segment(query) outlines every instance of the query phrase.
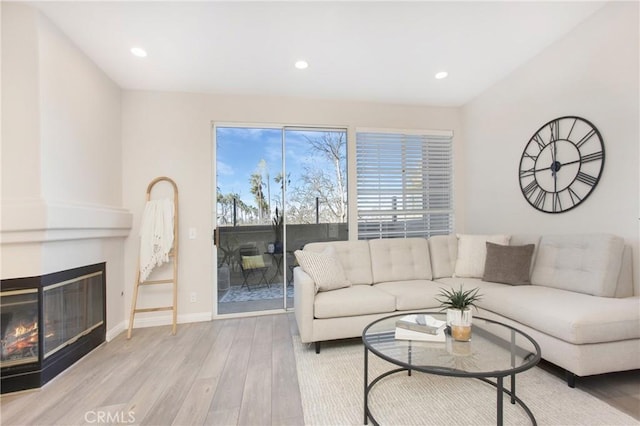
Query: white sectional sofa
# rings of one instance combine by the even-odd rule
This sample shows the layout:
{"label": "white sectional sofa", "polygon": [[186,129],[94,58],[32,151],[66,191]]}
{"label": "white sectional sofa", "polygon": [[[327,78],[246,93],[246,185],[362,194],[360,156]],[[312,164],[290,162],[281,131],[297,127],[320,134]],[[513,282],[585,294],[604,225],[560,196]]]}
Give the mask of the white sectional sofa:
{"label": "white sectional sofa", "polygon": [[[427,239],[418,238],[310,243],[297,256],[301,266],[294,269],[294,293],[295,315],[302,342],[315,342],[318,353],[322,341],[360,336],[366,325],[379,318],[397,313],[421,310],[440,310],[436,297],[443,287],[479,288],[482,295],[477,315],[509,324],[529,334],[540,344],[543,358],[567,370],[568,385],[574,386],[575,377],[640,368],[640,288],[633,284],[631,250],[621,238],[609,234],[544,236],[524,235],[503,236],[461,235],[438,236]],[[527,259],[526,251],[533,254]]]}

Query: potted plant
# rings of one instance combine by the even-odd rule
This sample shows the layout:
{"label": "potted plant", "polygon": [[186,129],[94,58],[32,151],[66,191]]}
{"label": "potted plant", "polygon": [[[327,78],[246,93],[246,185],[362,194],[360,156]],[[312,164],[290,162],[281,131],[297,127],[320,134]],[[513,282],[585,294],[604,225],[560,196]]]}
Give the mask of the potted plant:
{"label": "potted plant", "polygon": [[284,219],[282,213],[281,215],[277,206],[275,210],[275,215],[272,221],[272,229],[273,227],[275,241],[274,242],[274,253],[282,253],[283,249],[282,240],[283,221]]}
{"label": "potted plant", "polygon": [[451,333],[455,340],[468,341],[471,333],[472,313],[471,307],[477,308],[475,303],[481,299],[479,292],[479,288],[464,290],[461,284],[459,289],[445,289],[441,288],[436,300],[441,304],[442,309],[447,311],[447,325],[451,327]]}

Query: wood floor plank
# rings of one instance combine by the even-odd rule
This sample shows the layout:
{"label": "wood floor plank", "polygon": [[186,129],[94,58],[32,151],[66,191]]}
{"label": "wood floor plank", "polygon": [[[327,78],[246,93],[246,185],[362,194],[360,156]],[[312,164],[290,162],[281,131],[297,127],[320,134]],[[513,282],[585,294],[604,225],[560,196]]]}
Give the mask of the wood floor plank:
{"label": "wood floor plank", "polygon": [[[221,376],[218,382],[213,400],[212,400],[209,413],[205,421],[206,424],[212,424],[217,422],[214,417],[223,413],[229,415],[234,412],[238,414],[241,407],[248,362],[252,344],[254,331],[256,326],[256,317],[251,317],[242,320],[239,325]],[[238,420],[237,418],[229,424],[237,424]]]}
{"label": "wood floor plank", "polygon": [[197,378],[193,383],[180,406],[176,415],[171,424],[176,426],[189,425],[204,425],[209,412],[209,408],[218,382],[218,378]]}
{"label": "wood floor plank", "polygon": [[211,350],[212,345],[215,338],[212,328],[194,327],[194,335],[189,337],[189,343],[185,350],[185,358],[183,363],[179,368],[179,372],[169,379],[164,391],[155,402],[151,409],[151,413],[144,419],[149,424],[161,424],[173,421],[177,415],[186,398],[192,385],[195,380],[203,362]]}
{"label": "wood floor plank", "polygon": [[226,320],[214,321],[219,324],[220,329],[215,341],[209,354],[198,374],[199,378],[217,378],[221,375],[228,357],[240,323],[240,319],[230,319]]}
{"label": "wood floor plank", "polygon": [[272,377],[270,373],[272,364],[272,317],[259,317],[255,329],[247,371],[238,423],[242,425],[263,425],[271,423],[271,387]]}
{"label": "wood floor plank", "polygon": [[[170,347],[157,353],[154,363],[148,366],[149,377],[133,398],[129,401],[128,410],[135,413],[136,421],[146,424],[158,424],[169,423],[175,415],[173,409],[175,404],[171,401],[171,407],[167,407],[166,400],[173,394],[176,398],[180,396],[172,393],[172,387],[181,375],[188,375],[188,360],[196,342],[201,338],[203,331],[197,324],[190,324],[182,332]],[[159,418],[162,423],[157,423]],[[160,401],[165,402],[160,405]]]}
{"label": "wood floor plank", "polygon": [[291,335],[289,329],[289,321],[288,316],[283,315],[273,316],[273,338],[272,355],[272,424],[276,425],[283,424],[303,424],[303,418],[302,406],[296,367],[295,358],[293,351]]}
{"label": "wood floor plank", "polygon": [[[168,331],[158,333],[137,331],[128,341],[123,333],[119,337],[123,346],[136,345],[126,350],[132,351],[133,356],[125,358],[119,356],[115,357],[117,364],[114,369],[108,380],[116,386],[108,386],[102,393],[104,397],[100,404],[107,405],[118,404],[130,400],[148,380],[152,380],[156,365],[160,362],[159,356],[167,347],[175,345],[179,340],[191,328],[187,326],[182,326],[179,335],[173,336],[169,333],[170,327],[158,327]],[[127,386],[117,386],[118,383],[127,383]],[[155,339],[149,340],[150,335]],[[139,350],[143,347],[144,351]]]}
{"label": "wood floor plank", "polygon": [[188,391],[172,423],[174,425],[197,424],[204,424],[218,383],[219,377],[222,372],[232,344],[234,335],[237,328],[238,321],[228,320],[215,321],[216,335],[212,341],[208,353],[201,366],[197,371],[196,377]]}
{"label": "wood floor plank", "polygon": [[238,421],[239,415],[240,407],[233,407],[235,408],[223,409],[219,409],[212,411],[210,411],[205,421],[205,425],[216,426],[220,426],[239,425]]}

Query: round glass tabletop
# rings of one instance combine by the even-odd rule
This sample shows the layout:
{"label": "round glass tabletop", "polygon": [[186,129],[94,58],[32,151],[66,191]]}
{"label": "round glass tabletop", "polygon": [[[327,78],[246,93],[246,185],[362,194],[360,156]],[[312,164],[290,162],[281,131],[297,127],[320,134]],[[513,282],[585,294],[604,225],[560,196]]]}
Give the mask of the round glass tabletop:
{"label": "round glass tabletop", "polygon": [[[362,337],[365,347],[379,357],[407,369],[442,375],[468,377],[502,377],[515,374],[533,367],[539,362],[541,354],[539,345],[529,336],[515,328],[492,320],[474,316],[473,320],[471,341],[465,342],[455,341],[446,331],[444,342],[396,339],[396,322],[408,313],[383,318],[372,323],[364,329]],[[446,321],[446,314],[438,312],[419,312],[419,314],[427,314],[439,320]]]}

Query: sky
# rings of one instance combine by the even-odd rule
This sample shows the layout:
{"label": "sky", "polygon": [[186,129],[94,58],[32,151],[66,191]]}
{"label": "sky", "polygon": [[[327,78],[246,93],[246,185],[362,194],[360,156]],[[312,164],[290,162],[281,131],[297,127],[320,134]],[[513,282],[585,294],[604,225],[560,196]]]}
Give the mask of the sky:
{"label": "sky", "polygon": [[[258,164],[264,159],[270,179],[272,207],[279,194],[279,184],[275,183],[274,179],[282,170],[282,128],[254,128],[216,127],[216,184],[223,194],[232,193],[238,193],[243,202],[249,205],[256,205],[254,196],[250,191],[250,176],[258,170]],[[318,131],[286,130],[286,171],[292,186],[299,180],[306,166],[311,167],[334,168],[324,157],[309,150],[305,135],[311,138],[318,136]],[[265,187],[265,197],[267,191]]]}

